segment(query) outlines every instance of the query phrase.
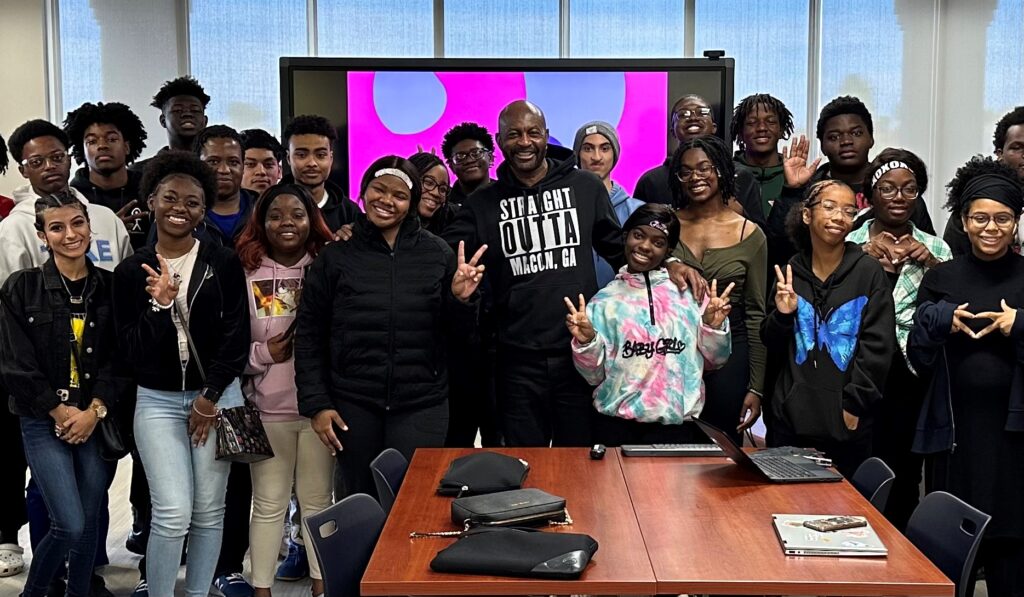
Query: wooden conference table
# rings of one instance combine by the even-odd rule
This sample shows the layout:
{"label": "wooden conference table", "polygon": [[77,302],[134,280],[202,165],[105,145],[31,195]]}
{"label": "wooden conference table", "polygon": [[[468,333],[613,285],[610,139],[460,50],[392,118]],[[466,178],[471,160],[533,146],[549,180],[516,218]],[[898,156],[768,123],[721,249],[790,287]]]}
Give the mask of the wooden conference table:
{"label": "wooden conference table", "polygon": [[[410,531],[456,530],[450,519],[450,498],[435,494],[438,483],[452,459],[470,453],[470,449],[420,449],[416,453],[361,583],[362,595],[619,595],[697,593],[775,595],[954,595],[954,585],[881,516],[848,482],[786,485],[770,484],[722,457],[680,458],[623,458],[617,449],[609,449],[604,460],[591,461],[585,448],[518,448],[494,450],[529,461],[531,469],[525,484],[566,498],[574,524],[549,531],[587,533],[599,542],[599,550],[579,581],[559,581],[435,573],[428,567],[433,556],[455,539],[445,538],[409,538]],[[866,516],[889,550],[887,558],[792,557],[783,555],[771,522],[772,513],[850,514]]]}

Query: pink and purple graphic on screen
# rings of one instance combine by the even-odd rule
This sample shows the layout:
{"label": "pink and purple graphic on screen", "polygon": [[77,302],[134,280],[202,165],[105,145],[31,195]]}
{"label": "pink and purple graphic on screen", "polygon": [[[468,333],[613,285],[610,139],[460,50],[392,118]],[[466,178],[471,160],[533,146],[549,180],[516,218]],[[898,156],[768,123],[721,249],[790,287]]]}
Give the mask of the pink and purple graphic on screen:
{"label": "pink and purple graphic on screen", "polygon": [[[603,120],[615,126],[620,137],[621,155],[611,177],[631,194],[639,177],[648,169],[664,161],[666,154],[667,72],[414,72],[378,71],[373,72],[349,72],[348,79],[350,197],[359,198],[358,182],[369,164],[382,155],[395,154],[407,156],[416,152],[419,145],[440,155],[443,136],[452,126],[468,121],[479,123],[493,133],[497,131],[498,114],[509,102],[525,98],[537,104],[545,113],[551,138],[549,143],[571,148],[576,130],[585,122]],[[502,158],[496,143],[495,168]]]}

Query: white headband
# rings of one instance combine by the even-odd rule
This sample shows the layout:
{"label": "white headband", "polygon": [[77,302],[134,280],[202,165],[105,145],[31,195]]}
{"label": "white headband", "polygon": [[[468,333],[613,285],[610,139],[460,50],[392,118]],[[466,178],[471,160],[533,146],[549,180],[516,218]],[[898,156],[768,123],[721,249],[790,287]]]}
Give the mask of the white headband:
{"label": "white headband", "polygon": [[872,176],[872,187],[877,184],[877,183],[881,177],[890,171],[896,169],[904,169],[909,171],[914,174],[913,170],[905,163],[901,161],[891,161],[883,164],[879,168]]}
{"label": "white headband", "polygon": [[409,176],[404,172],[395,168],[383,168],[375,172],[373,177],[376,179],[384,175],[392,175],[402,180],[411,191],[413,188],[413,183]]}

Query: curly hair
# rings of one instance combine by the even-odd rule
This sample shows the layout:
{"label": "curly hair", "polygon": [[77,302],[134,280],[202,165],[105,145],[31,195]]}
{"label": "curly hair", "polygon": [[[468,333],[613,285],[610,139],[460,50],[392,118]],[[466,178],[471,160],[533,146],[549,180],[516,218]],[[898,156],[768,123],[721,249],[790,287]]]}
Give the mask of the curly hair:
{"label": "curly hair", "polygon": [[193,97],[199,100],[204,108],[207,106],[211,99],[202,86],[196,79],[190,76],[183,76],[165,82],[154,96],[150,105],[154,107],[162,110],[167,102],[173,97],[184,96]]}
{"label": "curly hair", "polygon": [[192,178],[200,185],[204,194],[204,202],[207,209],[211,207],[217,196],[217,185],[215,172],[197,157],[194,153],[180,150],[169,150],[159,153],[147,162],[140,184],[140,197],[148,198],[154,194],[161,183],[170,176],[179,175]]}
{"label": "curly hair", "polygon": [[302,203],[309,219],[309,232],[305,245],[307,253],[314,258],[324,246],[332,240],[333,236],[323,218],[322,214],[310,192],[305,186],[293,183],[284,183],[269,187],[258,199],[235,245],[239,259],[247,273],[258,269],[263,259],[267,255],[269,244],[265,224],[268,212],[274,200],[281,195],[294,195]]}
{"label": "curly hair", "polygon": [[212,125],[204,128],[193,140],[193,151],[196,155],[200,155],[206,142],[212,139],[230,139],[235,141],[239,144],[240,157],[244,158],[243,140],[240,134],[232,127],[225,125]]}
{"label": "curly hair", "polygon": [[864,196],[870,200],[873,196],[873,189],[872,180],[876,172],[885,164],[892,161],[904,162],[910,169],[914,175],[919,192],[919,198],[923,196],[928,186],[928,178],[927,169],[924,163],[917,155],[910,151],[902,148],[893,148],[889,147],[882,150],[869,164],[862,187]]}
{"label": "curly hair", "polygon": [[332,143],[338,139],[337,131],[328,119],[322,116],[316,115],[299,115],[294,118],[285,128],[282,134],[282,146],[288,147],[291,136],[309,134],[322,136],[328,138]]}
{"label": "curly hair", "polygon": [[742,151],[744,147],[742,139],[742,129],[747,118],[756,111],[757,107],[761,107],[765,110],[774,113],[778,119],[783,139],[787,139],[792,135],[794,128],[793,116],[791,112],[782,101],[768,94],[757,93],[744,98],[736,107],[732,116],[731,127],[732,141],[738,144]]}
{"label": "curly hair", "polygon": [[34,204],[35,218],[34,224],[37,231],[43,231],[45,226],[44,212],[48,209],[54,209],[71,206],[76,208],[81,211],[87,222],[90,221],[89,214],[87,208],[69,188],[52,194],[37,198]]}
{"label": "curly hair", "polygon": [[810,233],[808,226],[803,222],[802,210],[811,206],[818,201],[825,190],[834,187],[844,188],[853,194],[852,187],[837,179],[827,179],[813,183],[806,188],[802,201],[794,204],[786,216],[785,229],[790,240],[799,252],[809,253],[812,248]]}
{"label": "curly hair", "polygon": [[993,174],[1005,177],[1020,184],[1016,169],[989,156],[976,155],[956,170],[952,179],[946,186],[948,192],[945,207],[953,216],[960,216],[964,213],[968,205],[977,197],[964,197],[963,192],[968,182],[977,176],[984,174]]}
{"label": "curly hair", "polygon": [[2,135],[0,135],[0,176],[6,173],[9,164],[8,151],[6,143]]}
{"label": "curly hair", "polygon": [[669,166],[669,185],[673,198],[673,207],[680,209],[684,208],[690,203],[685,194],[683,184],[677,176],[681,168],[684,154],[691,149],[699,149],[705,152],[711,162],[715,166],[718,177],[718,183],[723,202],[728,203],[729,199],[736,196],[735,185],[735,165],[732,159],[730,149],[723,140],[713,135],[703,135],[687,141],[682,142],[673,154]]}
{"label": "curly hair", "polygon": [[872,115],[863,102],[858,98],[854,96],[839,96],[831,101],[822,108],[816,126],[816,136],[819,141],[823,140],[826,126],[828,121],[834,117],[846,114],[852,114],[860,117],[864,122],[869,134],[873,135],[874,131]]}
{"label": "curly hair", "polygon": [[48,136],[56,138],[67,150],[70,144],[68,137],[62,129],[43,119],[34,119],[24,123],[14,130],[7,142],[10,154],[16,163],[20,163],[23,158],[24,146],[34,139]]}
{"label": "curly hair", "polygon": [[495,149],[493,138],[486,128],[473,122],[463,122],[453,127],[448,131],[444,135],[441,148],[445,161],[451,161],[455,146],[462,141],[469,139],[478,141],[486,150],[493,153]]}
{"label": "curly hair", "polygon": [[128,145],[129,150],[126,156],[126,163],[130,164],[138,158],[146,146],[145,141],[148,136],[140,119],[127,105],[116,102],[92,104],[87,102],[67,114],[63,124],[69,139],[73,155],[79,165],[85,162],[84,138],[87,129],[94,124],[108,124],[114,126]]}
{"label": "curly hair", "polygon": [[285,158],[285,150],[279,141],[270,133],[262,129],[255,128],[253,129],[247,129],[240,132],[242,143],[243,153],[250,149],[262,149],[270,151],[278,162],[283,162]]}
{"label": "curly hair", "polygon": [[1006,114],[997,122],[993,138],[994,148],[996,152],[1001,152],[1006,143],[1006,138],[1010,127],[1018,125],[1024,125],[1024,106],[1018,106]]}

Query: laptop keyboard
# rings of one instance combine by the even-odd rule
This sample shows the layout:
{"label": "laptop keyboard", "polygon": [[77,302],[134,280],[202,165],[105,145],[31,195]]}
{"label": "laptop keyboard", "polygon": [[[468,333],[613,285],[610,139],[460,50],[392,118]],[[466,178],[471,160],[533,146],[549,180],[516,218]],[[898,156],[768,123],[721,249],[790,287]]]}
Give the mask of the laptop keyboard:
{"label": "laptop keyboard", "polygon": [[814,471],[783,458],[782,457],[767,457],[756,457],[752,459],[761,470],[771,477],[776,478],[788,479],[803,478],[814,478],[817,476]]}

